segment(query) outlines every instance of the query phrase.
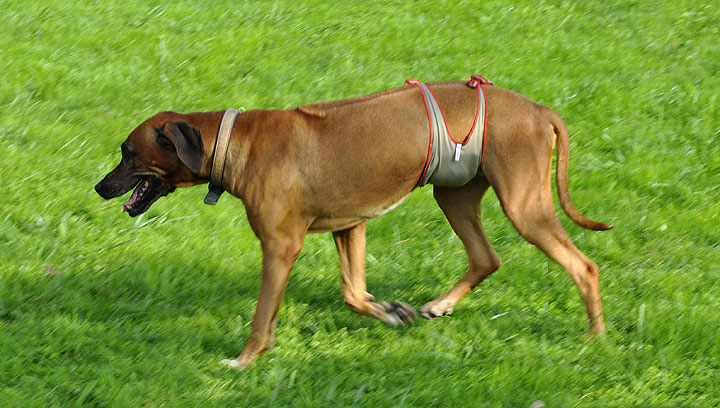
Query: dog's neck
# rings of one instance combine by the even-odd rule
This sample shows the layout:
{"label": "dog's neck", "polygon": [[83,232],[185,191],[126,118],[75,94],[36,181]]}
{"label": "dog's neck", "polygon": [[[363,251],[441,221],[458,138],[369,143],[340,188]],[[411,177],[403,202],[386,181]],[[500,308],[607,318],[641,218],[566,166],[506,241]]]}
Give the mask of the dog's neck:
{"label": "dog's neck", "polygon": [[[231,134],[226,153],[221,187],[233,195],[239,197],[242,181],[242,177],[247,151],[247,134],[248,130],[247,121],[244,114],[237,116],[234,125],[231,129]],[[225,111],[215,111],[213,112],[197,112],[183,115],[183,119],[200,129],[204,155],[203,163],[201,172],[196,175],[197,180],[194,184],[211,183],[211,175],[213,167],[217,137],[221,122]]]}

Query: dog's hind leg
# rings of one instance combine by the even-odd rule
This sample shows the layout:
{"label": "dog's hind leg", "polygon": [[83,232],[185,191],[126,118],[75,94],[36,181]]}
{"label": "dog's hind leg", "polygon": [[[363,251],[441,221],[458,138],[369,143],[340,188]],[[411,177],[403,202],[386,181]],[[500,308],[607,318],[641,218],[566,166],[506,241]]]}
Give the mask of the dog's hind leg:
{"label": "dog's hind leg", "polygon": [[487,154],[492,158],[483,169],[501,202],[504,211],[520,234],[528,241],[538,247],[563,268],[570,275],[582,294],[586,307],[592,334],[599,334],[605,331],[599,286],[599,271],[597,265],[579,250],[571,241],[556,215],[551,186],[553,144],[555,140],[549,127],[545,130],[539,125],[518,128],[506,138],[496,138],[495,143],[489,144]]}
{"label": "dog's hind leg", "polygon": [[442,187],[435,186],[433,191],[435,199],[445,214],[453,229],[465,246],[469,263],[467,272],[447,293],[423,306],[419,311],[421,315],[429,319],[452,313],[456,304],[479,283],[500,267],[500,260],[488,239],[481,223],[481,200],[489,185],[486,179],[481,174],[464,186],[456,188]]}
{"label": "dog's hind leg", "polygon": [[354,227],[344,230],[333,232],[333,237],[338,251],[342,278],[343,293],[345,302],[352,311],[361,314],[376,318],[386,323],[394,325],[405,325],[411,323],[414,319],[414,311],[406,304],[399,302],[388,302],[376,303],[373,296],[367,292],[365,273],[365,244],[366,224],[364,221]]}
{"label": "dog's hind leg", "polygon": [[342,277],[342,283],[343,293],[346,303],[353,304],[363,300],[371,301],[375,299],[367,291],[365,274],[366,238],[366,224],[364,221],[354,227],[345,230],[333,232],[333,236],[338,252]]}
{"label": "dog's hind leg", "polygon": [[[545,194],[538,193],[533,197],[500,196],[506,213],[515,227],[526,240],[535,245],[566,270],[580,290],[585,302],[592,334],[599,334],[605,331],[599,286],[599,270],[596,264],[580,251],[570,240],[555,214],[551,199],[553,199],[549,191]],[[519,205],[529,198],[538,205],[529,206]]]}
{"label": "dog's hind leg", "polygon": [[[580,291],[585,302],[591,330],[591,334],[599,334],[605,331],[599,285],[599,267],[577,248],[571,241],[555,214],[550,191],[546,193],[537,192],[533,197],[520,197],[499,195],[506,213],[517,230],[525,239],[539,248],[562,267],[570,275]],[[527,206],[520,204],[529,201],[538,205]]]}

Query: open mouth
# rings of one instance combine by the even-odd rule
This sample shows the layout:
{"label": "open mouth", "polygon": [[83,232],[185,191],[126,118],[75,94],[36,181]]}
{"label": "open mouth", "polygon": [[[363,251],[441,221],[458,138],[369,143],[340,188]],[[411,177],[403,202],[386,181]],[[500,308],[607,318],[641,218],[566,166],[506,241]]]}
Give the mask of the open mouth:
{"label": "open mouth", "polygon": [[136,216],[145,212],[157,199],[166,194],[163,184],[157,176],[147,176],[140,179],[140,180],[128,201],[123,204],[123,210],[125,211],[132,217]]}

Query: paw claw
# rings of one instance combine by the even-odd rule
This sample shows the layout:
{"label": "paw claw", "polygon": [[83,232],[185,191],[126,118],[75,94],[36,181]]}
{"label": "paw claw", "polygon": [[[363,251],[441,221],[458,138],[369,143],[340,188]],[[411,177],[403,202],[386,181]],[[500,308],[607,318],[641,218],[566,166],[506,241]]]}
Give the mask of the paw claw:
{"label": "paw claw", "polygon": [[447,300],[436,301],[430,302],[422,307],[419,311],[422,316],[427,319],[433,319],[442,316],[447,316],[451,315],[454,309],[454,305],[451,301]]}
{"label": "paw claw", "polygon": [[383,310],[385,314],[383,321],[389,324],[396,325],[403,325],[403,326],[411,324],[415,322],[415,312],[408,304],[401,302],[381,302],[377,303]]}
{"label": "paw claw", "polygon": [[426,311],[420,310],[420,312],[421,316],[429,320],[431,320],[437,317],[439,316],[437,316],[432,313],[428,311]]}

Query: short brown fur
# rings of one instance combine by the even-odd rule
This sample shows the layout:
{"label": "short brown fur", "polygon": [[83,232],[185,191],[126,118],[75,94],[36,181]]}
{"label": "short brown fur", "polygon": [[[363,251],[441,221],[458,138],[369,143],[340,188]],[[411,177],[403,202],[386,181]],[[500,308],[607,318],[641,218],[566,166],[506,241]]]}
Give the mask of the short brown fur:
{"label": "short brown fur", "polygon": [[[365,220],[383,214],[398,204],[416,187],[427,157],[429,130],[423,99],[417,88],[407,86],[363,97],[304,106],[291,110],[253,110],[239,116],[233,130],[224,177],[224,189],[243,201],[250,225],[261,242],[263,257],[260,292],[249,340],[238,358],[223,362],[234,367],[245,367],[273,344],[277,315],[290,273],[307,233],[332,232],[339,255],[344,300],[351,310],[391,324],[406,324],[412,321],[415,313],[404,303],[376,302],[365,284]],[[605,331],[599,288],[598,267],[571,242],[556,216],[551,189],[552,150],[558,145],[556,183],[562,208],[573,221],[586,228],[601,230],[609,227],[581,216],[570,200],[567,183],[569,144],[566,126],[553,110],[532,102],[517,93],[487,85],[487,129],[485,153],[480,173],[466,185],[456,188],[434,187],[435,199],[466,248],[469,264],[467,272],[451,290],[419,309],[422,315],[429,318],[450,314],[460,299],[501,265],[481,225],[480,202],[488,187],[493,187],[507,216],[521,235],[563,267],[576,283],[585,301],[592,334]],[[178,187],[208,183],[215,140],[222,112],[184,114],[165,112],[151,117],[132,131],[125,144],[129,156],[95,188],[106,199],[123,194],[141,180],[147,180],[146,194],[138,194],[138,204],[128,205],[131,216],[146,209],[154,200]],[[444,110],[452,134],[467,134],[473,122],[476,109],[475,91],[459,81],[431,84]],[[192,163],[199,163],[198,171],[191,171]]]}

